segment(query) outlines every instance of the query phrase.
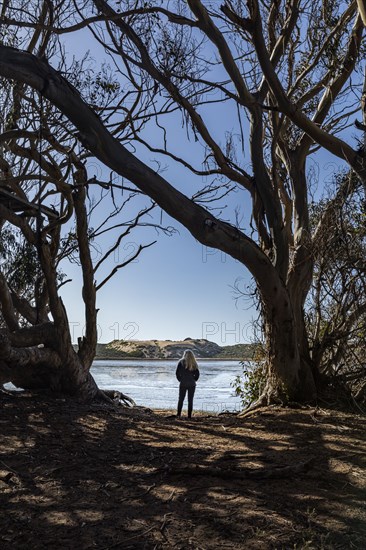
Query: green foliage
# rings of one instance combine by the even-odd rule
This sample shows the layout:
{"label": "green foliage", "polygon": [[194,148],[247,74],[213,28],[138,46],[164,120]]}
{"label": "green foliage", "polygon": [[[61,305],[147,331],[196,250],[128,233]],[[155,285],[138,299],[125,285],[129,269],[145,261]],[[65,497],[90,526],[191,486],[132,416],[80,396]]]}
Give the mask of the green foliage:
{"label": "green foliage", "polygon": [[24,240],[18,231],[4,227],[0,233],[0,258],[2,265],[2,270],[7,279],[9,285],[14,291],[22,293],[28,288],[33,288],[34,282],[39,272],[37,250]]}
{"label": "green foliage", "polygon": [[96,78],[95,83],[97,88],[100,88],[101,91],[107,93],[107,94],[111,94],[119,91],[120,87],[120,85],[118,82],[110,80],[107,76],[102,73],[99,73]]}
{"label": "green foliage", "polygon": [[[9,288],[20,296],[27,299],[32,303],[35,299],[35,295],[41,287],[43,279],[43,274],[40,266],[37,249],[26,241],[18,230],[14,227],[4,226],[0,232],[0,263],[1,269],[7,281]],[[57,283],[61,284],[67,275],[60,270],[57,275]]]}
{"label": "green foliage", "polygon": [[256,344],[234,344],[236,345],[231,345],[223,347],[217,355],[218,358],[240,358],[244,361],[248,361],[252,360],[255,354],[256,348]]}
{"label": "green foliage", "polygon": [[240,397],[244,408],[248,406],[259,398],[264,388],[266,380],[266,375],[265,362],[260,360],[253,361],[242,361],[241,363],[243,370],[242,375],[237,375],[231,385],[234,389],[236,395]]}

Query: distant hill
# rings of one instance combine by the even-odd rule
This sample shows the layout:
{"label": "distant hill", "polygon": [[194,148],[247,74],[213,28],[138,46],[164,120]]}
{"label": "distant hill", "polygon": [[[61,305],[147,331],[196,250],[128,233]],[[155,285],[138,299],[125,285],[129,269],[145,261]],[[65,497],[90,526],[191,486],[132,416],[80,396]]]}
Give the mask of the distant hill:
{"label": "distant hill", "polygon": [[252,358],[255,346],[252,344],[242,344],[227,346],[222,346],[204,339],[194,339],[188,338],[182,341],[160,340],[115,340],[107,344],[97,344],[97,350],[96,359],[114,359],[135,358],[158,359],[177,359],[181,357],[186,349],[191,349],[198,358],[231,359],[236,359],[240,360]]}

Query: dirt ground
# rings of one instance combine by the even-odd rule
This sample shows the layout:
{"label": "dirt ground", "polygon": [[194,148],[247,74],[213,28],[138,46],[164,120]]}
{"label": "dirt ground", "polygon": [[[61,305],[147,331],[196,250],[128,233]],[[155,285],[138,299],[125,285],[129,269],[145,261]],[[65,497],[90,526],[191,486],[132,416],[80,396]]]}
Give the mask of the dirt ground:
{"label": "dirt ground", "polygon": [[230,415],[218,416],[199,415],[190,420],[177,420],[167,411],[153,411],[138,409],[109,409],[100,405],[83,405],[67,400],[36,399],[26,394],[10,395],[2,393],[0,397],[0,519],[0,549],[80,549],[84,550],[135,549],[307,549],[366,549],[366,466],[365,417],[321,409],[290,409],[268,408],[245,419]]}

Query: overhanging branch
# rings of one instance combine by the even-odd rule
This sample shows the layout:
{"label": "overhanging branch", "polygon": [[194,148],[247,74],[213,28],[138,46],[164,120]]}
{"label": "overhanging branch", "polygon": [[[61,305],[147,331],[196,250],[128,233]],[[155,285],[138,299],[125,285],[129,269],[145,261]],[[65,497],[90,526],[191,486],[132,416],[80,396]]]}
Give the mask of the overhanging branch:
{"label": "overhanging branch", "polygon": [[244,264],[258,280],[266,279],[265,270],[274,268],[268,258],[253,241],[236,228],[216,218],[209,212],[195,203],[175,188],[164,178],[138,159],[110,134],[98,117],[82,99],[76,89],[58,72],[45,61],[25,52],[1,45],[0,50],[0,75],[9,79],[14,79],[38,90],[59,109],[78,129],[80,139],[90,152],[108,167],[132,182],[155,201],[162,209],[185,226],[199,242],[208,246],[218,248]]}

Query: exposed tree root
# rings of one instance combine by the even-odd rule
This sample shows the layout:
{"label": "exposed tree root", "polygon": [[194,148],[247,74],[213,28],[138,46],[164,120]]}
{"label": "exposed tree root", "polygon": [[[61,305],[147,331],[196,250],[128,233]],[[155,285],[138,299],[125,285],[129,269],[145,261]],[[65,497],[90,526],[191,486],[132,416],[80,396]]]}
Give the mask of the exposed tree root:
{"label": "exposed tree root", "polygon": [[126,395],[121,392],[113,390],[104,390],[99,392],[104,395],[104,400],[110,403],[111,403],[128,407],[134,407],[137,405],[136,404],[132,398]]}
{"label": "exposed tree root", "polygon": [[[62,392],[56,392],[51,389],[44,389],[24,389],[23,391],[36,395],[42,394],[54,397],[76,398],[76,401],[81,401],[86,403],[99,402],[105,403],[111,406],[121,406],[131,408],[136,406],[136,404],[132,398],[118,391],[112,390],[102,390],[98,389],[94,394],[85,394],[70,396],[69,394]],[[12,390],[7,390],[0,384],[0,393],[16,397],[20,392]]]}
{"label": "exposed tree root", "polygon": [[247,408],[243,411],[238,414],[238,417],[244,418],[243,417],[249,416],[254,412],[258,410],[269,405],[268,398],[266,394],[262,394],[258,399],[258,400],[253,403]]}
{"label": "exposed tree root", "polygon": [[257,400],[242,411],[236,416],[243,418],[251,415],[260,409],[271,407],[280,406],[285,406],[291,408],[306,408],[306,405],[299,403],[295,401],[282,400],[277,394],[273,392],[269,392],[265,390],[261,396]]}

